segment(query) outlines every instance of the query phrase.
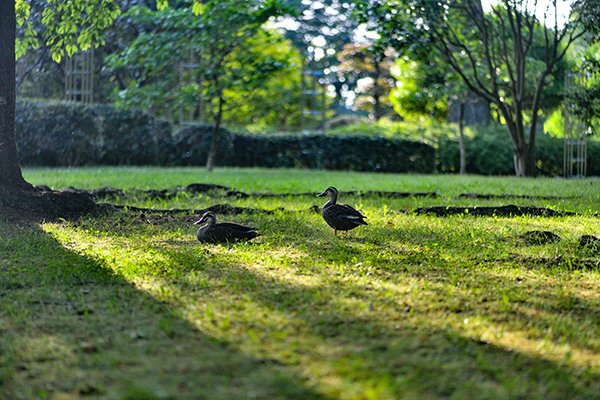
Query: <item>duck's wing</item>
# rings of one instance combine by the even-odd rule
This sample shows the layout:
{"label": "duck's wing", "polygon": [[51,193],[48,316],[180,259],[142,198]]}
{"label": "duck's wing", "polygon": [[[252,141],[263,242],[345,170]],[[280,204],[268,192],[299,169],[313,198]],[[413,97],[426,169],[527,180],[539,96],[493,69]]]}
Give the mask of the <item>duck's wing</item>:
{"label": "duck's wing", "polygon": [[229,231],[234,232],[256,232],[257,229],[253,227],[249,227],[242,225],[234,223],[225,222],[223,223],[215,224],[214,226],[219,228],[220,229]]}
{"label": "duck's wing", "polygon": [[356,226],[364,224],[366,225],[363,215],[350,206],[340,204],[337,204],[324,208],[322,214],[326,221],[332,221],[328,223],[337,229],[341,229],[348,224],[351,224],[348,226]]}
{"label": "duck's wing", "polygon": [[223,241],[228,241],[249,240],[254,238],[259,235],[255,228],[245,226],[233,223],[219,223],[212,226],[214,233],[214,235],[219,237]]}
{"label": "duck's wing", "polygon": [[367,217],[361,213],[351,206],[347,204],[340,204],[340,207],[342,207],[346,213],[347,218],[352,219],[362,220]]}

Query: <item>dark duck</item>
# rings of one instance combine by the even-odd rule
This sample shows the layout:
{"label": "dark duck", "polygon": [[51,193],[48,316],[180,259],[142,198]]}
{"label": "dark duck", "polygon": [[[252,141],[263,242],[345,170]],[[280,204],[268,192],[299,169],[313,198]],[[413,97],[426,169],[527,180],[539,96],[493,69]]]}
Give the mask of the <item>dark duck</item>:
{"label": "dark duck", "polygon": [[322,193],[316,196],[319,197],[329,195],[329,199],[322,209],[322,215],[327,224],[334,229],[334,235],[337,235],[337,231],[346,231],[351,230],[361,225],[367,225],[367,222],[364,220],[365,216],[349,205],[345,204],[337,204],[338,191],[335,187],[331,186]]}
{"label": "dark duck", "polygon": [[220,223],[216,223],[216,217],[214,213],[210,212],[206,212],[199,220],[193,223],[197,225],[206,223],[198,229],[196,235],[199,241],[205,243],[221,243],[245,241],[255,238],[259,235],[256,230],[256,228],[248,227],[239,224],[226,222]]}

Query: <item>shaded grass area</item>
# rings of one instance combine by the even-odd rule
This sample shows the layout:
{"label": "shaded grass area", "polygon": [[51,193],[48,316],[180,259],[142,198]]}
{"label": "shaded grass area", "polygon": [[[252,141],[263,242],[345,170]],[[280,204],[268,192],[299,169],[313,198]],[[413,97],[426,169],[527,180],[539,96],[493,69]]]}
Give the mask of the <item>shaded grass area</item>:
{"label": "shaded grass area", "polygon": [[[61,243],[48,227],[12,227],[1,225],[3,235],[0,291],[0,397],[4,399],[85,398],[153,399],[208,398],[325,398],[306,386],[277,363],[241,352],[226,341],[204,332],[181,316],[176,307],[141,288],[137,280],[128,279],[115,268],[125,257],[100,258],[74,249],[75,241]],[[141,271],[148,267],[141,264],[129,272]],[[119,234],[109,229],[102,234]],[[77,247],[94,245],[79,242]]]}
{"label": "shaded grass area", "polygon": [[[336,239],[317,213],[309,211],[316,199],[305,197],[257,199],[220,199],[214,194],[180,197],[156,203],[147,199],[120,199],[125,203],[172,207],[221,201],[267,209],[284,208],[271,214],[239,214],[225,219],[257,226],[263,235],[249,243],[230,245],[200,245],[194,238],[193,218],[186,215],[149,216],[133,212],[21,227],[1,225],[0,301],[0,398],[191,398],[415,399],[467,398],[592,399],[600,392],[600,254],[577,244],[580,234],[600,234],[598,219],[588,215],[555,218],[535,217],[502,218],[459,215],[445,218],[396,212],[430,199],[345,198],[366,213],[369,223]],[[550,230],[562,236],[559,242],[529,246],[519,238],[522,233],[533,229]],[[594,194],[578,200],[583,207],[593,208]],[[383,185],[372,190],[390,190]]]}

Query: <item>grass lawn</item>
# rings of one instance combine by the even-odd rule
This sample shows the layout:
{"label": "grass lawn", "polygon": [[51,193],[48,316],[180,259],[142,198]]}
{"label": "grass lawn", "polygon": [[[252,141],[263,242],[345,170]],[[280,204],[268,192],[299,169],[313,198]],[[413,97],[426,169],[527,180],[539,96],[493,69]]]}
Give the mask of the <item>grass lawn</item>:
{"label": "grass lawn", "polygon": [[[111,186],[127,189],[125,195],[110,202],[143,207],[199,209],[221,203],[273,211],[220,216],[224,220],[257,226],[262,235],[249,243],[230,245],[201,245],[194,237],[196,215],[124,212],[103,217],[42,223],[34,226],[0,225],[0,399],[577,399],[598,399],[600,391],[600,250],[579,247],[579,235],[600,235],[600,180],[531,179],[377,174],[288,170],[220,169],[209,175],[201,169],[88,168],[82,169],[29,169],[24,172],[30,182],[58,188],[72,186],[89,189]],[[149,199],[132,190],[173,188],[195,182],[218,183],[246,192],[300,193],[321,191],[332,184],[341,191],[340,200],[355,205],[367,215],[368,224],[337,238],[312,207],[325,201],[308,196],[228,198],[217,192],[194,195],[185,192],[165,200]],[[507,204],[531,205],[579,213],[569,217],[438,217],[411,213],[415,208],[432,205],[502,205]],[[437,197],[394,198],[344,195],[349,190],[369,190],[437,193]],[[531,246],[519,236],[530,230],[551,230],[563,240]],[[462,198],[461,193],[528,195],[538,198]]]}

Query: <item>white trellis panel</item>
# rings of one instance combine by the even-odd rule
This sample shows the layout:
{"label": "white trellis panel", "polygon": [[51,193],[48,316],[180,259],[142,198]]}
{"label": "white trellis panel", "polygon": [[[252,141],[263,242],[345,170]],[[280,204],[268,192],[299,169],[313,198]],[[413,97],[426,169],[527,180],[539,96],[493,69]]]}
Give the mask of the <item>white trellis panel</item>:
{"label": "white trellis panel", "polygon": [[[564,158],[563,173],[565,178],[582,178],[586,176],[587,172],[587,149],[586,138],[587,126],[575,114],[573,100],[567,95],[565,99],[564,114]],[[584,88],[587,84],[587,78],[583,75],[570,73],[565,76],[565,92],[568,94],[573,93],[580,88]]]}
{"label": "white trellis panel", "polygon": [[65,59],[65,99],[69,101],[87,103],[92,103],[94,98],[94,51],[91,49],[85,52],[79,53]]}

